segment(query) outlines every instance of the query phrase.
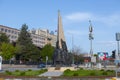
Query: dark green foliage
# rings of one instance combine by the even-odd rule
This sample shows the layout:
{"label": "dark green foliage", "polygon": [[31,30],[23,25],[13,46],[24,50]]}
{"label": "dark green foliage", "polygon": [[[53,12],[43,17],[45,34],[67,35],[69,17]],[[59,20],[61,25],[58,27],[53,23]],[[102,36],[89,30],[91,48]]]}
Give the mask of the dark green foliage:
{"label": "dark green foliage", "polygon": [[64,72],[66,73],[72,71],[70,69],[66,69]]}
{"label": "dark green foliage", "polygon": [[7,70],[5,72],[7,75],[11,75],[13,73]]}
{"label": "dark green foliage", "polygon": [[63,74],[63,76],[107,76],[105,75],[110,76],[116,75],[115,74],[115,72],[107,71],[105,71],[101,70],[103,71],[99,70],[80,70],[80,69],[76,71],[65,70]]}
{"label": "dark green foliage", "polygon": [[21,73],[20,71],[20,76],[24,76],[25,74],[25,72],[23,70]]}
{"label": "dark green foliage", "polygon": [[15,72],[19,72],[19,70],[15,70]]}
{"label": "dark green foliage", "polygon": [[40,71],[39,69],[39,74],[43,73],[49,70],[45,69],[41,69]]}
{"label": "dark green foliage", "polygon": [[114,72],[114,70],[110,70],[110,72]]}
{"label": "dark green foliage", "polygon": [[30,35],[27,31],[28,27],[26,24],[23,24],[19,35],[17,43],[20,49],[18,50],[20,51],[18,51],[21,56],[19,57],[24,60],[28,60],[29,58],[28,59],[29,52],[33,51],[31,50],[30,49],[32,45],[32,38],[31,40]]}
{"label": "dark green foliage", "polygon": [[92,72],[91,71],[90,76],[95,76],[96,74],[96,72]]}
{"label": "dark green foliage", "polygon": [[44,46],[41,52],[42,60],[45,61],[46,60],[46,56],[48,56],[49,61],[52,61],[52,57],[54,52],[54,47],[51,46],[51,44],[48,44]]}
{"label": "dark green foliage", "polygon": [[10,71],[6,70],[5,73],[8,73]]}
{"label": "dark green foliage", "polygon": [[99,70],[102,71],[104,71],[104,69]]}
{"label": "dark green foliage", "polygon": [[108,70],[105,72],[114,72],[114,70]]}
{"label": "dark green foliage", "polygon": [[78,73],[74,73],[73,76],[78,76],[79,74]]}
{"label": "dark green foliage", "polygon": [[16,54],[17,55],[19,55],[19,58],[24,61],[26,62],[27,61],[37,61],[39,59],[40,55],[40,51],[32,42],[31,35],[29,34],[27,28],[28,30],[28,26],[25,24],[23,24],[21,30],[17,41],[17,45],[19,48],[19,49]]}
{"label": "dark green foliage", "polygon": [[101,73],[103,74],[101,75],[107,75],[109,74],[105,71]]}
{"label": "dark green foliage", "polygon": [[32,44],[32,40],[30,36],[30,35],[27,30],[28,30],[28,26],[25,24],[23,24],[18,38],[18,43],[21,45],[27,45]]}
{"label": "dark green foliage", "polygon": [[4,33],[0,33],[0,43],[6,42],[4,43],[9,43],[9,37]]}
{"label": "dark green foliage", "polygon": [[80,70],[83,70],[83,68],[80,68]]}
{"label": "dark green foliage", "polygon": [[30,69],[28,69],[28,71],[33,71]]}

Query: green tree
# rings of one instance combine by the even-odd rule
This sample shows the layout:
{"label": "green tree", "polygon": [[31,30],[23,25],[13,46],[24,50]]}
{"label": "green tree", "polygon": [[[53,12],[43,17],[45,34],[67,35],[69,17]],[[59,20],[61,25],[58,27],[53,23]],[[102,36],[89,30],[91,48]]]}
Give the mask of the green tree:
{"label": "green tree", "polygon": [[42,60],[45,61],[46,60],[46,56],[48,56],[49,61],[52,61],[52,57],[54,52],[54,47],[51,46],[51,44],[46,44],[43,48],[41,52]]}
{"label": "green tree", "polygon": [[28,26],[25,24],[23,24],[17,41],[17,46],[19,46],[19,48],[20,48],[18,52],[20,52],[17,54],[20,54],[20,59],[27,60],[29,59],[29,56],[28,56],[32,50],[31,48],[32,44],[32,40],[30,36],[30,35],[27,30],[28,30]]}
{"label": "green tree", "polygon": [[17,45],[19,48],[19,50],[18,50],[16,55],[19,55],[21,57],[19,58],[25,61],[27,61],[37,59],[35,56],[39,57],[40,55],[39,56],[40,52],[34,44],[33,46],[32,40],[30,34],[31,33],[28,33],[27,29],[28,31],[28,26],[25,24],[23,24],[21,30],[17,41]]}
{"label": "green tree", "polygon": [[36,46],[32,46],[31,50],[32,48],[32,52],[29,52],[31,53],[27,56],[31,56],[29,58],[33,61],[39,62],[40,57],[41,53],[40,55],[40,51]]}
{"label": "green tree", "polygon": [[29,45],[30,44],[31,45],[32,44],[32,40],[30,36],[30,33],[28,33],[27,29],[28,31],[28,26],[25,24],[23,24],[18,38],[18,44],[21,45]]}
{"label": "green tree", "polygon": [[7,42],[5,43],[9,43],[9,37],[4,33],[0,33],[0,43]]}
{"label": "green tree", "polygon": [[12,58],[13,56],[14,58],[15,53],[17,49],[17,48],[12,45],[13,44],[3,42],[1,45],[1,51],[0,55],[2,56],[4,60],[8,60]]}

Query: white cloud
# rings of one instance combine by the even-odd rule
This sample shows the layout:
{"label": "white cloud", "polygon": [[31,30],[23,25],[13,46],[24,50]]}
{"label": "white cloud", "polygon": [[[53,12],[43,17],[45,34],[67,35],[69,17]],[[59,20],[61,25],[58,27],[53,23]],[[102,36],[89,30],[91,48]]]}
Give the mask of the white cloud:
{"label": "white cloud", "polygon": [[110,26],[115,26],[120,25],[119,22],[120,24],[120,15],[118,13],[114,14],[110,14],[106,15],[106,14],[99,15],[99,14],[88,13],[84,12],[86,13],[82,12],[79,12],[75,13],[69,14],[65,16],[65,21],[68,22],[81,22],[86,21],[87,23],[89,19],[90,20],[102,23],[103,24]]}
{"label": "white cloud", "polygon": [[113,26],[120,25],[119,22],[120,24],[120,15],[116,14],[110,14],[112,15],[109,15],[105,16],[107,15],[100,17],[101,16],[96,17],[96,19],[94,20],[101,22],[110,26]]}
{"label": "white cloud", "polygon": [[84,21],[88,20],[93,16],[89,13],[72,13],[74,14],[67,15],[65,18],[72,21]]}
{"label": "white cloud", "polygon": [[97,42],[98,45],[111,46],[116,45],[116,41],[101,41]]}
{"label": "white cloud", "polygon": [[67,30],[66,33],[72,35],[78,36],[83,35],[87,35],[85,31],[72,30]]}

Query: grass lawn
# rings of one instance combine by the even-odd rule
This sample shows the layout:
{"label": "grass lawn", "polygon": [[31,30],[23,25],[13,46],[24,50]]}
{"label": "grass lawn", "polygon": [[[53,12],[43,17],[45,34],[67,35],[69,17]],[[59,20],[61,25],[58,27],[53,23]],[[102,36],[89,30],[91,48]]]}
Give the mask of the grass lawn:
{"label": "grass lawn", "polygon": [[[105,70],[107,71],[103,70],[85,70],[81,68],[82,69],[80,69],[76,71],[72,71],[69,69],[65,70],[62,76],[65,77],[70,77],[68,76],[72,77],[76,76],[80,77],[93,76],[115,76],[115,71],[113,70]],[[26,71],[21,71],[17,70],[13,71],[15,72],[5,71],[6,72],[2,74],[7,75],[20,76],[37,76],[47,71],[47,69],[36,70],[32,70],[30,69]]]}
{"label": "grass lawn", "polygon": [[4,74],[7,75],[20,76],[36,76],[41,74],[47,71],[47,69],[36,70],[32,70],[30,69],[26,71],[22,71],[16,70],[13,72],[9,72],[11,71],[6,70]]}
{"label": "grass lawn", "polygon": [[115,71],[111,70],[105,70],[107,71],[103,70],[86,70],[80,69],[76,71],[72,71],[68,69],[64,71],[63,76],[83,76],[81,77],[88,76],[114,76],[115,75]]}

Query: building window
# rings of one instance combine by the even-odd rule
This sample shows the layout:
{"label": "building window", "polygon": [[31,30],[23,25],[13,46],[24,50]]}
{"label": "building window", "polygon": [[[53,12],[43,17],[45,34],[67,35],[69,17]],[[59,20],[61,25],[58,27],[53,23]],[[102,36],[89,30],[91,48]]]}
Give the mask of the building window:
{"label": "building window", "polygon": [[16,30],[15,33],[16,34],[17,34]]}
{"label": "building window", "polygon": [[7,29],[5,29],[5,32],[7,32]]}
{"label": "building window", "polygon": [[4,28],[1,28],[1,31],[4,31]]}
{"label": "building window", "polygon": [[9,33],[12,31],[8,30]]}
{"label": "building window", "polygon": [[14,31],[11,32],[14,33]]}

